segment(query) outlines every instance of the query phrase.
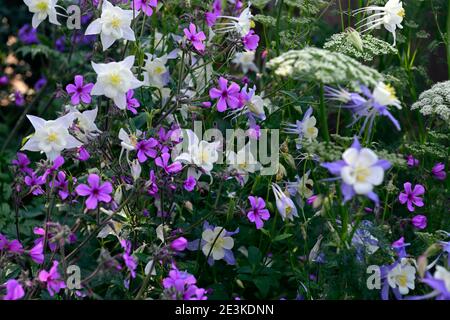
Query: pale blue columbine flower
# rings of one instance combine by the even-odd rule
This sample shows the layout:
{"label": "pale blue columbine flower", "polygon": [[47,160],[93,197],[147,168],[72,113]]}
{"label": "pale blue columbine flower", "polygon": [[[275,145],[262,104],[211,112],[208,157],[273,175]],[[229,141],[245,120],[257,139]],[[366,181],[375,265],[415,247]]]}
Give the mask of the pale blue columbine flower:
{"label": "pale blue columbine flower", "polygon": [[279,212],[281,216],[283,221],[287,219],[293,221],[294,217],[298,217],[297,209],[294,203],[291,198],[286,195],[277,184],[273,183],[272,184],[272,189],[276,199],[276,204],[278,211]]}
{"label": "pale blue columbine flower", "polygon": [[335,175],[342,179],[341,190],[344,197],[344,203],[351,199],[356,195],[365,195],[377,205],[379,204],[379,199],[377,195],[373,190],[374,186],[378,186],[383,182],[384,176],[384,171],[391,167],[390,161],[380,159],[371,149],[366,148],[362,148],[356,136],[353,143],[342,155],[342,160],[326,163],[322,163],[321,166],[329,170],[331,174]]}
{"label": "pale blue columbine flower", "polygon": [[399,109],[401,109],[400,101],[396,97],[394,88],[381,82],[378,83],[372,93],[368,87],[361,85],[360,87],[361,93],[349,92],[342,88],[337,89],[325,86],[326,96],[329,100],[333,100],[342,103],[341,108],[348,109],[353,113],[354,121],[348,126],[352,126],[361,119],[364,119],[359,135],[361,136],[368,124],[369,127],[369,135],[373,127],[376,116],[379,115],[388,117],[397,130],[401,130],[399,122],[394,117],[389,110],[388,106],[394,106]]}
{"label": "pale blue columbine flower", "polygon": [[301,141],[304,139],[311,141],[317,138],[318,133],[318,129],[315,127],[316,123],[316,117],[312,116],[313,110],[310,106],[305,113],[302,120],[296,120],[295,124],[291,123],[286,123],[284,131],[289,134],[294,134],[298,135],[298,139],[296,139],[297,143],[296,145],[297,149],[301,149]]}

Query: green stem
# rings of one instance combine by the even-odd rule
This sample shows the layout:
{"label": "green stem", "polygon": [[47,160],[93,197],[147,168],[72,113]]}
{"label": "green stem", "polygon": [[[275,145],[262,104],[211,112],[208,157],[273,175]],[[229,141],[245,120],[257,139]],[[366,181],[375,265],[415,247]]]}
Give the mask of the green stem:
{"label": "green stem", "polygon": [[324,86],[321,82],[320,87],[320,102],[319,107],[321,123],[321,129],[322,135],[326,142],[330,142],[330,138],[328,128],[328,120],[327,113],[325,108],[324,87]]}

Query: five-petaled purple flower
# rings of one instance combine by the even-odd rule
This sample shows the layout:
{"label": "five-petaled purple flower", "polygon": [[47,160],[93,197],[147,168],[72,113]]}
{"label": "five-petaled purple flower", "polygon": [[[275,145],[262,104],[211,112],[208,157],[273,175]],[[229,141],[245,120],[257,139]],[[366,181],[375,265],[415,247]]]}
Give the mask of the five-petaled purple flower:
{"label": "five-petaled purple flower", "polygon": [[401,192],[399,196],[399,200],[401,204],[407,204],[407,207],[410,212],[413,212],[416,208],[413,206],[422,207],[424,206],[423,198],[419,197],[425,193],[425,189],[422,185],[418,184],[413,187],[415,188],[412,188],[412,184],[410,182],[406,182],[405,184],[404,182],[404,191],[406,192]]}
{"label": "five-petaled purple flower", "polygon": [[44,193],[44,190],[40,186],[45,184],[45,177],[41,176],[37,176],[33,171],[32,174],[25,177],[24,181],[26,185],[30,187],[31,189],[31,193],[34,195],[40,195]]}
{"label": "five-petaled purple flower", "polygon": [[157,152],[155,148],[158,144],[158,143],[157,139],[151,138],[147,140],[143,140],[139,141],[136,145],[137,157],[140,163],[142,163],[146,161],[149,157],[151,158],[155,158],[157,154]]}
{"label": "five-petaled purple flower", "polygon": [[194,190],[197,183],[196,179],[192,176],[190,176],[184,181],[183,185],[184,189],[190,192]]}
{"label": "five-petaled purple flower", "polygon": [[3,300],[18,300],[22,298],[25,294],[24,290],[22,286],[18,281],[14,279],[11,279],[6,282],[5,287],[6,285],[6,294],[3,298]]}
{"label": "five-petaled purple flower", "polygon": [[219,88],[214,88],[210,89],[209,94],[212,99],[218,99],[217,108],[219,112],[224,112],[228,108],[235,109],[239,107],[240,103],[240,89],[239,85],[232,81],[229,87],[228,84],[228,80],[220,76],[219,81]]}
{"label": "five-petaled purple flower", "polygon": [[415,167],[419,165],[419,160],[413,157],[413,155],[408,155],[406,158],[407,161],[407,165],[410,167]]}
{"label": "five-petaled purple flower", "polygon": [[61,277],[58,271],[58,261],[53,261],[53,265],[49,271],[43,270],[39,271],[38,277],[41,282],[46,283],[48,292],[49,292],[50,296],[54,296],[54,294],[57,294],[60,290],[65,288],[66,286],[63,280],[61,280]]}
{"label": "five-petaled purple flower", "polygon": [[156,0],[132,0],[131,6],[136,10],[141,10],[148,16],[152,16],[154,8],[156,8],[158,4],[158,1]]}
{"label": "five-petaled purple flower", "polygon": [[262,228],[264,224],[263,220],[267,220],[270,218],[270,214],[266,207],[265,201],[261,197],[249,196],[248,199],[250,202],[252,208],[251,209],[247,214],[249,221],[255,223],[256,227],[256,229],[260,229]]}
{"label": "five-petaled purple flower", "polygon": [[135,98],[134,97],[134,90],[132,89],[127,92],[126,97],[127,109],[135,115],[137,114],[137,110],[136,109],[141,106],[140,105],[139,101]]}
{"label": "five-petaled purple flower", "polygon": [[195,24],[191,23],[190,22],[189,29],[184,27],[184,33],[188,41],[190,41],[194,47],[197,51],[202,52],[205,50],[205,46],[202,42],[207,39],[203,31],[197,32],[197,28]]}
{"label": "five-petaled purple flower", "polygon": [[30,175],[34,172],[33,171],[32,169],[28,167],[31,162],[27,156],[26,154],[19,152],[15,155],[17,155],[17,159],[12,160],[12,164],[15,166],[23,173]]}
{"label": "five-petaled purple flower", "polygon": [[66,86],[66,90],[69,95],[71,95],[71,102],[74,106],[80,103],[80,99],[83,103],[87,104],[91,103],[92,99],[90,94],[94,85],[95,84],[91,83],[84,84],[84,80],[83,76],[79,75],[75,76],[74,84],[70,84]]}
{"label": "five-petaled purple flower", "polygon": [[103,202],[108,203],[112,200],[110,195],[112,192],[113,188],[110,182],[101,183],[100,178],[97,174],[90,174],[87,180],[89,185],[81,184],[76,187],[76,191],[78,195],[83,196],[88,196],[86,203],[86,209],[93,209],[97,208],[98,202]]}
{"label": "five-petaled purple flower", "polygon": [[169,165],[170,154],[168,153],[163,153],[161,156],[155,159],[155,164],[160,167],[163,168],[166,173],[170,175],[171,174],[177,173],[181,171],[182,170],[182,166],[180,162],[176,161]]}
{"label": "five-petaled purple flower", "polygon": [[445,180],[446,176],[445,168],[445,164],[441,163],[437,163],[431,170],[433,177],[439,180]]}
{"label": "five-petaled purple flower", "polygon": [[260,37],[252,30],[250,30],[242,39],[244,46],[246,49],[252,51],[257,49],[259,43]]}

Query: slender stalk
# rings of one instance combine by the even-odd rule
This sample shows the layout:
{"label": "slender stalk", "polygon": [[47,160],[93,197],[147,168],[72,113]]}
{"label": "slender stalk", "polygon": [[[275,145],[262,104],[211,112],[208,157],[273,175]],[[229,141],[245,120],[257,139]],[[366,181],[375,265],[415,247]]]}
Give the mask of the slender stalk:
{"label": "slender stalk", "polygon": [[324,86],[321,82],[320,87],[320,101],[319,108],[321,123],[321,132],[323,137],[326,142],[330,142],[330,138],[328,128],[328,120],[327,113],[325,108],[324,87]]}

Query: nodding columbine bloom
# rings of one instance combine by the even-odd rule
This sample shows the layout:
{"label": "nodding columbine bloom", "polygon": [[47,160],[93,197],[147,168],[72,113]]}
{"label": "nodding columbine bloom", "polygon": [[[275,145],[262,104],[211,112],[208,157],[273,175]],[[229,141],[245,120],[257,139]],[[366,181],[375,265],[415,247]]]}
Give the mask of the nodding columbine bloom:
{"label": "nodding columbine bloom", "polygon": [[127,92],[131,89],[135,89],[140,87],[144,84],[134,76],[131,70],[134,64],[135,58],[134,56],[129,56],[122,61],[118,62],[112,62],[105,64],[97,64],[92,61],[92,66],[97,75],[97,81],[92,89],[91,95],[104,95],[113,100],[116,105],[119,109],[124,110],[127,106]]}
{"label": "nodding columbine bloom", "polygon": [[37,151],[45,153],[48,159],[53,161],[59,156],[64,149],[70,149],[80,147],[82,143],[69,134],[68,128],[72,125],[76,114],[70,113],[55,120],[51,120],[47,121],[41,118],[27,114],[27,117],[35,129],[35,133],[26,143],[21,150],[27,150],[37,152]]}
{"label": "nodding columbine bloom", "polygon": [[272,184],[272,190],[275,196],[277,209],[281,216],[283,221],[287,219],[293,221],[294,217],[298,217],[297,209],[294,203],[282,190],[277,184],[273,183]]}
{"label": "nodding columbine bloom", "polygon": [[32,23],[32,27],[36,29],[40,24],[43,21],[49,17],[49,22],[56,25],[61,25],[57,20],[57,14],[56,9],[58,0],[24,0],[24,3],[27,5],[30,12],[33,13]]}
{"label": "nodding columbine bloom", "polygon": [[250,10],[250,5],[245,9],[244,9],[238,17],[217,15],[217,18],[227,19],[231,21],[225,22],[217,23],[218,29],[213,30],[218,33],[225,32],[237,32],[241,37],[245,37],[249,32],[252,27],[254,27],[254,23],[252,20],[253,16]]}
{"label": "nodding columbine bloom", "polygon": [[361,135],[368,124],[369,126],[369,135],[374,124],[375,116],[380,115],[385,116],[389,118],[396,128],[397,130],[401,130],[400,124],[388,110],[388,106],[394,106],[398,109],[401,109],[401,105],[395,93],[395,90],[392,86],[379,82],[372,93],[366,86],[360,86],[361,93],[352,93],[341,88],[337,89],[329,87],[325,87],[326,97],[330,100],[338,101],[345,104],[341,108],[349,109],[353,114],[354,121],[349,126],[353,125],[361,119],[365,118],[360,131],[359,135]]}
{"label": "nodding columbine bloom", "polygon": [[322,163],[321,166],[329,170],[330,173],[340,177],[337,179],[342,179],[341,190],[344,197],[344,203],[351,199],[356,195],[364,195],[379,205],[379,199],[377,195],[373,190],[374,186],[380,185],[384,178],[384,171],[391,167],[390,161],[384,160],[380,160],[376,154],[370,149],[366,148],[362,148],[356,136],[353,143],[343,154],[341,160],[329,163]]}
{"label": "nodding columbine bloom", "polygon": [[369,13],[374,12],[365,18],[358,22],[357,26],[361,33],[377,28],[383,25],[385,29],[392,33],[394,40],[394,46],[396,43],[396,31],[397,27],[401,29],[403,28],[401,24],[405,15],[405,11],[403,8],[402,1],[396,0],[389,0],[383,7],[379,6],[370,6],[353,11],[353,14]]}
{"label": "nodding columbine bloom", "polygon": [[133,15],[139,13],[133,13],[133,10],[124,10],[118,6],[114,6],[106,0],[103,0],[102,11],[101,17],[93,21],[87,28],[85,35],[91,35],[100,34],[103,51],[107,50],[116,40],[123,39],[131,41],[135,41],[135,37],[134,32],[131,27],[131,22],[133,19]]}
{"label": "nodding columbine bloom", "polygon": [[296,147],[299,149],[301,148],[301,141],[304,139],[311,141],[317,138],[318,133],[318,129],[315,127],[316,123],[316,117],[312,116],[313,110],[310,106],[305,113],[301,121],[297,120],[295,124],[289,123],[285,125],[284,131],[289,134],[297,134],[298,136]]}

